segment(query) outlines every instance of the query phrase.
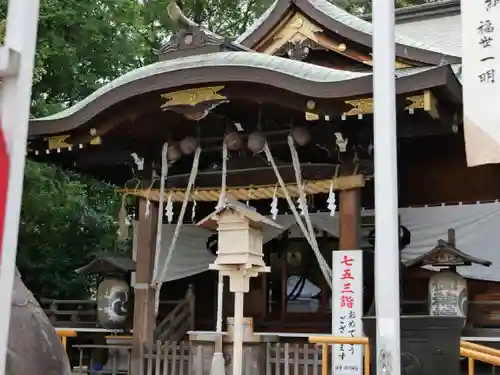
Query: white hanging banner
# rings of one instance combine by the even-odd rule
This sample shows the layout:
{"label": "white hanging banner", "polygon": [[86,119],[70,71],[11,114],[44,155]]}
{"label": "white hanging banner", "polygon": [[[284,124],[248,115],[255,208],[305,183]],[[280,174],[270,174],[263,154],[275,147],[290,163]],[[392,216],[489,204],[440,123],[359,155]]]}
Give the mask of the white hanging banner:
{"label": "white hanging banner", "polygon": [[462,77],[463,89],[464,113],[463,117],[467,159],[468,166],[474,166],[493,163],[500,163],[500,125],[497,105],[500,95],[500,0],[461,0],[463,58],[462,59],[463,65]]}
{"label": "white hanging banner", "polygon": [[[361,337],[363,333],[362,329],[363,297],[362,295],[363,289],[363,252],[360,250],[350,250],[346,251],[333,251],[332,276],[332,333],[334,336],[349,337]],[[343,344],[333,345],[332,372],[335,375],[361,375],[363,368],[363,347],[359,345]]]}

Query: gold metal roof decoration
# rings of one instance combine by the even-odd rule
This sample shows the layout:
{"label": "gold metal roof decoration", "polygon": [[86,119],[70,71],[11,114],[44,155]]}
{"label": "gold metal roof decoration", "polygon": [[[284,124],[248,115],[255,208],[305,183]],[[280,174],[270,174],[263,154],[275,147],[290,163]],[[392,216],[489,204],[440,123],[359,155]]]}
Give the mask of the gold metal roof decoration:
{"label": "gold metal roof decoration", "polygon": [[[404,108],[412,115],[417,108],[428,112],[431,117],[436,119],[439,118],[439,113],[437,109],[437,100],[430,90],[425,90],[420,94],[407,97],[405,99],[410,103]],[[345,120],[349,116],[358,116],[359,119],[362,119],[363,115],[372,114],[373,112],[373,98],[362,98],[358,99],[348,100],[344,102],[352,107],[349,111],[344,112],[341,118]]]}
{"label": "gold metal roof decoration", "polygon": [[412,115],[415,109],[422,109],[430,114],[429,115],[435,119],[439,118],[439,113],[437,109],[437,100],[428,89],[422,95],[412,96],[405,98],[411,102],[405,109],[409,111]]}
{"label": "gold metal roof decoration", "polygon": [[168,110],[172,107],[177,106],[195,106],[204,102],[223,101],[227,100],[227,97],[218,92],[224,88],[224,86],[219,86],[196,88],[189,89],[163,94],[160,96],[167,101],[161,105],[160,109],[164,110]]}

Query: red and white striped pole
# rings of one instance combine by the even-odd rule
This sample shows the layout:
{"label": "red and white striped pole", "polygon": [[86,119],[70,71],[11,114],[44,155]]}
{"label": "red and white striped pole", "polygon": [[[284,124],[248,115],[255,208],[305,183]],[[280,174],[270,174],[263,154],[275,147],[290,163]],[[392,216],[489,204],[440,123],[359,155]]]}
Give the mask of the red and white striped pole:
{"label": "red and white striped pole", "polygon": [[9,332],[10,308],[15,270],[20,211],[22,194],[25,158],[31,97],[31,93],[39,10],[39,0],[9,0],[4,44],[0,49],[0,76],[1,80],[0,91],[0,207],[0,301],[4,304],[0,316],[0,375],[5,375],[5,369]]}

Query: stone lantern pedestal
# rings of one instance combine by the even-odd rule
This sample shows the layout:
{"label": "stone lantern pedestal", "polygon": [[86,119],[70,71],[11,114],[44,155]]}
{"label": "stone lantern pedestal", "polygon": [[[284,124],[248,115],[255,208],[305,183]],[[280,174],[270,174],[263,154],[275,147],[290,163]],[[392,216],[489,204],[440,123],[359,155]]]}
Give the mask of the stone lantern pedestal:
{"label": "stone lantern pedestal", "polygon": [[269,272],[270,268],[265,266],[263,258],[263,236],[262,231],[264,226],[271,226],[281,229],[279,225],[243,204],[236,201],[227,201],[224,205],[198,223],[202,227],[218,231],[218,248],[216,261],[210,265],[210,269],[217,270],[224,276],[228,276],[230,281],[230,291],[234,293],[234,316],[233,339],[233,375],[242,375],[243,339],[243,316],[244,294],[249,291],[249,280],[253,277],[257,277],[259,273]]}

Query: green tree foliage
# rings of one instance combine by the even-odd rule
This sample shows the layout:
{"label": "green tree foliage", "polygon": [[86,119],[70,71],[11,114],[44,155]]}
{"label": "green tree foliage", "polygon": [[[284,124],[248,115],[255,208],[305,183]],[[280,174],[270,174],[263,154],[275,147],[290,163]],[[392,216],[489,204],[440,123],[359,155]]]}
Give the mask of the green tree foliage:
{"label": "green tree foliage", "polygon": [[[145,60],[153,58],[145,42],[145,29],[142,17],[143,6],[134,0],[43,0],[40,3],[40,12],[36,64],[36,72],[33,93],[34,102],[33,115],[38,116],[56,112],[88,95],[104,83],[117,77],[129,70],[143,65]],[[0,0],[0,17],[5,20],[7,0]]]}
{"label": "green tree foliage", "polygon": [[105,251],[119,251],[117,240],[117,220],[120,200],[111,187],[97,181],[93,181],[50,165],[28,162],[25,169],[25,178],[19,235],[18,266],[26,284],[36,296],[56,298],[83,298],[87,295],[88,283],[85,276],[78,276],[73,270],[93,260],[94,256]]}
{"label": "green tree foliage", "polygon": [[[255,19],[263,13],[271,4],[274,0],[178,0],[177,2],[182,9],[186,16],[211,31],[225,37],[233,37],[237,36],[247,29]],[[145,11],[148,16],[157,27],[156,31],[160,37],[166,35],[175,28],[169,19],[166,10],[167,5],[173,0],[150,0],[145,6]]]}

